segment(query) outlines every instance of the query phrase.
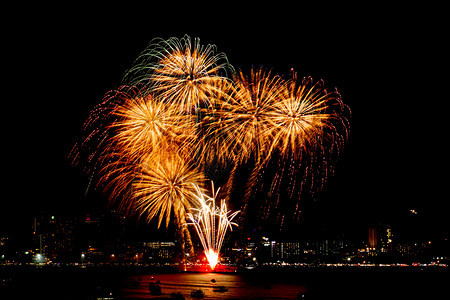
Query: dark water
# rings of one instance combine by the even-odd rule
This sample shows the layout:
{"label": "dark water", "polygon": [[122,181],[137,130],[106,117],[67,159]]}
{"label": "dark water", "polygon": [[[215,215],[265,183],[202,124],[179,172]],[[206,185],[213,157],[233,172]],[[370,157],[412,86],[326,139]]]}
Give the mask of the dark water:
{"label": "dark water", "polygon": [[[448,270],[396,270],[392,269],[366,270],[312,270],[308,269],[286,272],[279,270],[275,272],[253,270],[252,272],[228,274],[206,273],[180,273],[164,274],[147,269],[143,270],[106,268],[94,269],[35,269],[4,269],[0,270],[0,299],[112,299],[171,299],[170,294],[178,291],[187,299],[192,299],[191,291],[201,289],[205,294],[205,299],[297,299],[362,299],[450,299],[450,278]],[[159,296],[150,295],[148,284],[159,280],[163,295]],[[228,288],[227,292],[213,292],[214,286],[224,286]]]}
{"label": "dark water", "polygon": [[[308,291],[304,284],[293,282],[279,281],[269,275],[266,277],[231,274],[199,273],[184,273],[180,274],[171,274],[136,276],[129,279],[139,281],[139,286],[123,289],[123,298],[137,298],[144,299],[157,298],[149,294],[148,286],[150,282],[161,281],[162,292],[166,295],[179,292],[187,299],[195,299],[190,296],[191,291],[201,289],[204,293],[204,299],[295,299],[299,293],[304,294]],[[229,290],[225,292],[220,292],[214,291],[214,287],[225,286]],[[215,282],[210,281],[214,278]]]}
{"label": "dark water", "polygon": [[[391,299],[395,298],[402,299],[446,299],[450,294],[450,282],[448,273],[437,272],[393,272],[385,271],[357,272],[351,271],[339,272],[335,271],[331,272],[322,271],[318,272],[256,272],[245,274],[186,273],[182,274],[171,274],[131,276],[127,279],[139,282],[139,286],[122,288],[122,297],[126,299],[148,299],[167,298],[172,292],[179,292],[184,295],[186,299],[195,299],[190,296],[191,291],[201,289],[205,295],[204,299]],[[148,283],[157,281],[161,281],[160,285],[164,294],[157,297],[149,294]],[[227,292],[220,293],[213,291],[214,286],[221,285],[228,288]],[[215,284],[210,280],[215,279]]]}

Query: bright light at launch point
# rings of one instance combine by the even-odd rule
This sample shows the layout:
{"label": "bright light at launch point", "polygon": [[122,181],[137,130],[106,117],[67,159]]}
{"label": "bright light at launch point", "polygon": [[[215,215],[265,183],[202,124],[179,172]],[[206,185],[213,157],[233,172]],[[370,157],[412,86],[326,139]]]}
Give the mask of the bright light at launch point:
{"label": "bright light at launch point", "polygon": [[218,252],[214,251],[214,250],[210,248],[206,250],[205,249],[205,254],[209,264],[212,270],[214,270],[216,265],[217,265],[218,261]]}

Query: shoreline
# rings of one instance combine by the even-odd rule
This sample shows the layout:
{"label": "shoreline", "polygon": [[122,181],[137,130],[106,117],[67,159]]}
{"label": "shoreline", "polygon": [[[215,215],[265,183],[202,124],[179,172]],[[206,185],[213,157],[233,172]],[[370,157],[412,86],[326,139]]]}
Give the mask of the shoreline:
{"label": "shoreline", "polygon": [[165,274],[176,273],[206,273],[229,274],[273,273],[304,273],[313,273],[317,272],[321,273],[348,272],[363,272],[376,272],[393,272],[410,273],[433,272],[438,272],[449,273],[449,266],[426,266],[422,265],[414,266],[409,265],[405,266],[367,265],[360,266],[338,265],[314,265],[292,266],[259,266],[250,268],[240,267],[233,271],[213,271],[209,272],[195,271],[189,271],[180,270],[180,266],[162,266],[140,265],[91,265],[87,266],[73,265],[0,265],[0,274],[12,274],[18,272],[66,272],[72,272],[76,273],[83,272],[96,272],[135,273],[146,273],[150,274],[157,273]]}

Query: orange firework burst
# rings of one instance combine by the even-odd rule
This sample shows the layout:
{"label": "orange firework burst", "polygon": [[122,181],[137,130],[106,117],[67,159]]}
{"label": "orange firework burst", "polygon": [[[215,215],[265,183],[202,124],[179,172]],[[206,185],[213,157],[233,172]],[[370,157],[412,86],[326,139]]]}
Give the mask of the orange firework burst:
{"label": "orange firework burst", "polygon": [[267,115],[270,120],[271,152],[277,151],[283,156],[290,154],[297,159],[302,151],[314,149],[316,143],[322,143],[323,138],[334,140],[334,136],[338,133],[335,126],[336,120],[340,123],[345,120],[342,114],[343,105],[341,101],[340,96],[337,92],[328,92],[323,86],[323,81],[313,83],[310,77],[303,79],[300,83],[297,79],[297,74],[294,72],[293,79],[286,83],[286,88],[282,89],[279,99],[271,108],[271,110]]}
{"label": "orange firework burst", "polygon": [[209,142],[206,146],[218,156],[225,156],[232,159],[236,165],[244,163],[253,155],[259,161],[267,153],[270,148],[271,138],[271,125],[269,115],[278,99],[285,88],[283,80],[279,76],[270,77],[270,72],[266,72],[261,69],[257,71],[252,70],[249,77],[245,76],[241,71],[235,78],[235,83],[228,88],[229,95],[224,98],[217,108],[213,110],[210,118],[210,122],[206,123],[206,129]]}
{"label": "orange firework burst", "polygon": [[[279,101],[274,104],[268,116],[271,124],[270,128],[271,142],[270,150],[267,158],[272,160],[273,178],[270,187],[269,196],[276,195],[276,201],[267,201],[262,205],[265,218],[275,208],[279,205],[279,186],[284,183],[284,189],[289,199],[293,199],[295,189],[300,199],[303,187],[307,187],[306,191],[312,195],[323,188],[329,173],[333,171],[333,165],[332,160],[336,153],[338,154],[347,138],[348,132],[347,108],[342,102],[340,95],[337,91],[330,92],[325,88],[322,80],[315,83],[310,77],[299,80],[294,72],[292,79],[286,82],[286,87],[280,95]],[[298,220],[299,214],[299,201],[295,203],[294,215],[291,208],[287,208],[288,213]],[[286,206],[289,201],[285,201],[282,206]],[[284,218],[284,213],[281,217],[281,224]]]}
{"label": "orange firework burst", "polygon": [[155,150],[171,148],[178,146],[190,140],[195,139],[195,124],[192,116],[180,114],[169,105],[150,94],[144,95],[140,94],[133,97],[128,98],[126,102],[118,106],[114,112],[117,119],[114,123],[109,126],[115,131],[115,135],[111,139],[117,149],[119,149],[129,157],[135,157],[139,158],[146,154]]}
{"label": "orange firework burst", "polygon": [[147,157],[141,162],[141,169],[133,183],[136,207],[141,215],[145,216],[148,221],[159,215],[158,222],[158,228],[165,219],[165,225],[168,226],[172,210],[177,221],[183,221],[186,215],[187,210],[198,205],[196,196],[196,190],[193,185],[202,185],[204,179],[203,174],[187,163],[185,159],[172,152],[164,152],[156,155],[154,154]]}
{"label": "orange firework burst", "polygon": [[195,125],[192,120],[192,116],[180,114],[169,106],[151,94],[147,94],[140,88],[124,88],[110,98],[109,107],[113,106],[108,113],[111,120],[105,128],[106,135],[99,165],[100,175],[99,183],[111,192],[111,199],[121,199],[120,208],[127,212],[132,205],[132,198],[129,194],[132,183],[141,166],[143,158],[155,153],[156,156],[163,151],[171,151],[181,155],[183,145],[194,139]]}
{"label": "orange firework burst", "polygon": [[224,76],[226,73],[226,69],[232,69],[223,53],[216,54],[216,47],[213,45],[202,46],[198,37],[192,41],[190,37],[186,35],[182,39],[172,38],[165,40],[156,39],[152,41],[145,51],[139,56],[134,65],[124,78],[133,84],[142,83],[148,86],[150,91],[158,93],[164,101],[174,106],[177,110],[191,113],[203,103],[209,103],[212,97],[220,91],[215,88],[216,83],[225,80],[229,80]]}
{"label": "orange firework burst", "polygon": [[248,78],[240,71],[234,80],[234,84],[223,88],[225,96],[221,100],[205,119],[206,134],[204,138],[208,140],[205,147],[210,147],[206,152],[234,160],[235,165],[244,163],[252,156],[261,162],[269,160],[274,152],[287,154],[289,152],[296,155],[314,144],[316,140],[321,140],[325,129],[329,130],[328,135],[336,134],[334,120],[344,121],[341,112],[343,105],[337,92],[327,92],[322,81],[313,84],[311,78],[306,78],[299,83],[295,73],[292,80],[284,81],[278,76],[271,76],[270,72],[260,69],[256,71],[252,70]]}

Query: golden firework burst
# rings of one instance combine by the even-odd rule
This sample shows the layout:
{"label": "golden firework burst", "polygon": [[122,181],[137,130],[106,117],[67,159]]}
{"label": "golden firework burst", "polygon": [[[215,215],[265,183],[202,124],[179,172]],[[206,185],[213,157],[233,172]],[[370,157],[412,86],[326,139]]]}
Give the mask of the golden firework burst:
{"label": "golden firework burst", "polygon": [[136,61],[134,65],[126,75],[125,79],[133,84],[141,83],[149,87],[150,91],[158,93],[164,101],[170,104],[180,111],[192,113],[204,103],[209,103],[216,93],[221,91],[215,88],[217,82],[229,79],[225,78],[227,69],[232,70],[224,53],[220,53],[216,54],[216,47],[209,44],[205,46],[200,43],[200,39],[196,38],[193,40],[187,35],[180,39],[176,38],[171,38],[167,40],[156,39],[151,42],[147,49],[143,51]]}
{"label": "golden firework burst", "polygon": [[116,121],[110,125],[115,133],[110,140],[121,153],[125,153],[129,157],[135,157],[140,158],[144,155],[156,150],[172,148],[195,139],[195,123],[192,116],[181,114],[166,103],[153,96],[152,94],[142,95],[143,94],[128,98],[126,102],[118,106],[114,112],[116,117]]}
{"label": "golden firework burst", "polygon": [[197,207],[199,204],[196,197],[196,190],[193,185],[203,186],[204,175],[188,163],[180,156],[177,153],[161,151],[161,153],[155,153],[143,159],[140,171],[133,182],[134,196],[136,207],[140,215],[144,217],[149,221],[158,216],[158,228],[165,219],[165,225],[168,226],[171,218],[172,211],[178,223],[184,223],[187,211],[192,207]]}
{"label": "golden firework burst", "polygon": [[271,141],[271,124],[269,115],[278,99],[285,88],[283,80],[278,76],[271,76],[269,72],[260,69],[256,71],[252,70],[249,77],[245,76],[242,71],[237,74],[234,79],[234,84],[230,85],[227,92],[228,96],[222,98],[221,102],[212,112],[209,120],[206,124],[206,129],[208,141],[206,148],[209,152],[213,152],[217,156],[222,156],[228,159],[232,159],[236,165],[244,163],[253,155],[258,161],[269,150]]}
{"label": "golden firework burst", "polygon": [[302,151],[312,151],[317,143],[322,143],[322,138],[331,138],[336,133],[334,121],[342,118],[340,97],[337,92],[329,92],[323,86],[322,80],[314,83],[310,77],[304,78],[301,82],[297,80],[297,74],[294,72],[292,80],[286,82],[286,88],[282,89],[277,102],[271,107],[271,111],[266,115],[270,120],[270,131],[271,141],[270,153],[276,151],[283,156],[293,155],[296,160]]}

